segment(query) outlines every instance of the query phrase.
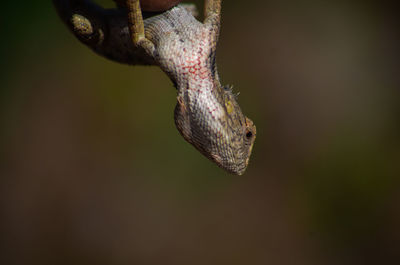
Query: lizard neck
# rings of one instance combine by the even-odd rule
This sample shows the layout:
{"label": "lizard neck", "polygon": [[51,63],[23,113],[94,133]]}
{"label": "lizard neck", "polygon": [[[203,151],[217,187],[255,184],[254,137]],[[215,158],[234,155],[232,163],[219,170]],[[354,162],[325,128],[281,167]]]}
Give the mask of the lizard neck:
{"label": "lizard neck", "polygon": [[187,107],[191,108],[195,111],[200,109],[204,112],[210,113],[217,116],[222,113],[220,95],[223,91],[219,79],[215,62],[216,41],[210,28],[199,22],[183,7],[177,6],[166,12],[159,15],[165,17],[165,19],[160,19],[150,18],[146,23],[146,36],[154,43],[156,50],[155,56],[160,67],[170,78],[178,90],[178,97],[185,99]]}
{"label": "lizard neck", "polygon": [[[146,37],[152,41],[155,47],[155,57],[160,67],[170,78],[178,89],[193,88],[201,89],[206,87],[210,88],[216,85],[220,86],[215,64],[215,59],[216,39],[212,37],[213,33],[210,28],[195,19],[191,13],[181,6],[177,6],[168,11],[161,14],[146,21]],[[158,16],[166,17],[161,20]]]}

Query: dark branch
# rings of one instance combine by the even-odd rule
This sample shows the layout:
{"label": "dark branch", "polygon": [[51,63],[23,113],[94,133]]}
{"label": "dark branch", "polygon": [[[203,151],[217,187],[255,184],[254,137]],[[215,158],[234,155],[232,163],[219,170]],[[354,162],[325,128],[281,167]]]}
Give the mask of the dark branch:
{"label": "dark branch", "polygon": [[[79,40],[98,54],[111,60],[121,63],[135,65],[156,65],[154,59],[145,53],[143,49],[134,46],[131,39],[128,27],[128,21],[127,10],[121,6],[114,9],[105,9],[89,0],[53,0],[53,3],[59,15],[62,20]],[[195,16],[197,16],[197,11],[194,5],[186,4],[184,7]],[[160,13],[155,13],[143,12],[144,19]],[[145,27],[149,23],[145,20]]]}
{"label": "dark branch", "polygon": [[127,13],[125,9],[105,9],[87,0],[53,0],[53,3],[61,19],[78,39],[98,54],[111,60],[121,63],[136,65],[154,65],[155,63],[152,58],[132,44],[127,24]]}

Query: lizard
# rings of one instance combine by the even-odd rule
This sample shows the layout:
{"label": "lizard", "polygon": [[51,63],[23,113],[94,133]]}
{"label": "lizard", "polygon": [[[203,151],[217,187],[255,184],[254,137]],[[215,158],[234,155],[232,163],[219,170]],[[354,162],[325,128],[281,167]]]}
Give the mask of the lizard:
{"label": "lizard", "polygon": [[126,5],[118,5],[118,8],[106,9],[88,0],[53,0],[57,13],[78,39],[100,55],[117,62],[134,65],[155,65],[159,67],[168,75],[177,91],[177,102],[174,112],[174,119],[176,127],[185,140],[191,144],[206,157],[228,172],[233,174],[242,175],[247,168],[256,136],[256,127],[252,121],[243,114],[231,87],[221,84],[216,65],[216,49],[220,30],[221,18],[221,0],[205,0],[204,13],[204,21],[200,22],[195,17],[196,10],[193,5],[186,5],[180,4],[162,12],[152,13],[141,11],[139,0],[126,0]]}

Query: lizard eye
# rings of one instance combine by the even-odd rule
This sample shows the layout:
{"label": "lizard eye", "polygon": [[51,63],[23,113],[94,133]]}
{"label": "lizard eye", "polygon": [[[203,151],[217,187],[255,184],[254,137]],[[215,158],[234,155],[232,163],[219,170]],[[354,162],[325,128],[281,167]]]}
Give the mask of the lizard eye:
{"label": "lizard eye", "polygon": [[245,118],[245,136],[248,141],[253,141],[256,136],[256,129],[252,121],[246,117]]}
{"label": "lizard eye", "polygon": [[247,139],[251,139],[253,137],[253,133],[251,131],[247,130],[246,133],[246,137]]}

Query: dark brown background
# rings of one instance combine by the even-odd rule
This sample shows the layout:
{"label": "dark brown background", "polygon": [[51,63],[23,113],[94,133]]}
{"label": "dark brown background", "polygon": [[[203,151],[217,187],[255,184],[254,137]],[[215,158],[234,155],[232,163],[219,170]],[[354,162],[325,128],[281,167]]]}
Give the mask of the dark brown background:
{"label": "dark brown background", "polygon": [[[231,1],[223,3],[223,23],[218,52],[218,63],[223,83],[233,84],[244,112],[256,122],[258,135],[250,165],[246,174],[240,177],[228,175],[206,159],[180,137],[173,124],[173,109],[176,101],[174,88],[166,76],[156,67],[131,67],[114,63],[98,57],[74,39],[57,17],[50,1],[7,1],[1,14],[0,173],[0,264],[146,264],[150,265],[169,264],[244,264],[398,264],[400,237],[399,180],[400,136],[398,29],[395,25],[395,9],[383,1],[248,1]],[[101,1],[111,7],[112,1]]]}

